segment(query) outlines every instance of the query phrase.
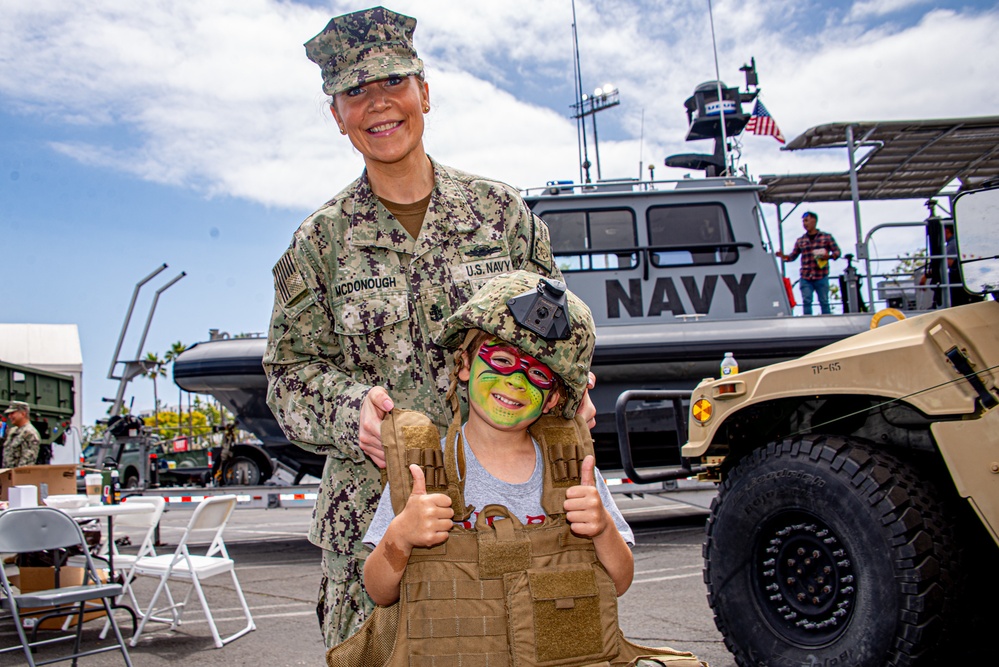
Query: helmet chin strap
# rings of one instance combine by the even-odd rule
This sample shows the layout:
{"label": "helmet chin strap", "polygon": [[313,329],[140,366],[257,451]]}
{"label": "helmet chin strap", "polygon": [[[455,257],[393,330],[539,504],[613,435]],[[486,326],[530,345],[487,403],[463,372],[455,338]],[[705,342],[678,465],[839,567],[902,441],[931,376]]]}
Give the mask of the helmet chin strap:
{"label": "helmet chin strap", "polygon": [[471,514],[474,508],[465,505],[462,490],[462,481],[465,475],[465,462],[463,437],[461,433],[461,411],[458,393],[458,382],[457,373],[460,365],[464,363],[468,350],[478,335],[478,330],[468,329],[462,343],[455,352],[455,370],[446,397],[450,405],[453,417],[448,427],[445,438],[445,471],[448,482],[447,495],[451,498],[455,521],[465,521]]}

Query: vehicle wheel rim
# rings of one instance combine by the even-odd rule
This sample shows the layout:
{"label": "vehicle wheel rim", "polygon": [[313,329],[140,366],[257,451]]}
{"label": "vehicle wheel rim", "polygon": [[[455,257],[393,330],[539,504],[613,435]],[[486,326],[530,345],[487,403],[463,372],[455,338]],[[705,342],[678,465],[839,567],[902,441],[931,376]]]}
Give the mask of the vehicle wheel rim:
{"label": "vehicle wheel rim", "polygon": [[255,484],[259,483],[259,470],[253,462],[240,458],[231,462],[226,469],[226,483],[231,485],[238,484]]}
{"label": "vehicle wheel rim", "polygon": [[846,547],[830,527],[817,517],[805,512],[784,512],[766,522],[758,535],[756,564],[759,569],[757,597],[768,623],[781,635],[793,643],[806,647],[820,646],[832,641],[846,630],[855,608],[856,585],[852,559]]}

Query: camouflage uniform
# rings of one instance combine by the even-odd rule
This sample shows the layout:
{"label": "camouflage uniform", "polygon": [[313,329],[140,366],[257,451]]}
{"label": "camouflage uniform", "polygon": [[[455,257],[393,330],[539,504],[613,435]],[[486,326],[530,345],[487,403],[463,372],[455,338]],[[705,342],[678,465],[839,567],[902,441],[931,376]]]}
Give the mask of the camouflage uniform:
{"label": "camouflage uniform", "polygon": [[318,611],[328,647],[350,636],[374,606],[362,587],[361,572],[366,551],[361,542],[381,494],[380,472],[358,447],[359,409],[370,387],[384,385],[397,407],[420,411],[443,429],[452,416],[445,400],[453,355],[433,342],[449,316],[492,276],[518,269],[561,278],[553,263],[547,226],[532,214],[516,191],[507,185],[433,163],[435,185],[419,238],[414,240],[371,192],[366,173],[304,222],[274,269],[276,295],[264,365],[269,380],[268,403],[290,441],[306,449],[328,455],[308,539],[324,550],[324,575]]}
{"label": "camouflage uniform", "polygon": [[3,462],[2,467],[9,468],[36,464],[40,448],[40,435],[34,426],[29,422],[23,426],[19,427],[9,424],[3,447]]}

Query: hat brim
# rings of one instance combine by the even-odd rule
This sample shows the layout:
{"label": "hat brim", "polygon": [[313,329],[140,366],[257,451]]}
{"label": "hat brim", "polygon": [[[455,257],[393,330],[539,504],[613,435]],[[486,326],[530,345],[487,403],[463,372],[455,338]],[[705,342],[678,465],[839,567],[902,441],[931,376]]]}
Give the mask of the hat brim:
{"label": "hat brim", "polygon": [[324,92],[331,96],[344,92],[352,88],[374,82],[385,80],[392,77],[404,77],[421,74],[424,70],[422,60],[405,57],[382,58],[374,62],[370,60],[365,60],[344,72],[338,77],[324,82]]}

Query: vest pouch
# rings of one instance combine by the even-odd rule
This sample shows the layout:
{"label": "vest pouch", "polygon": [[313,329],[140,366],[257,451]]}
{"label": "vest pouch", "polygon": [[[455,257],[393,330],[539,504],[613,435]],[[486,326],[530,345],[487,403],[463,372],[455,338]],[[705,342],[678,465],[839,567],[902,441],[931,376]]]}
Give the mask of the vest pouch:
{"label": "vest pouch", "polygon": [[615,655],[617,646],[616,593],[613,582],[601,566],[581,563],[533,568],[525,572],[507,575],[505,579],[514,664],[544,666],[601,664]]}

